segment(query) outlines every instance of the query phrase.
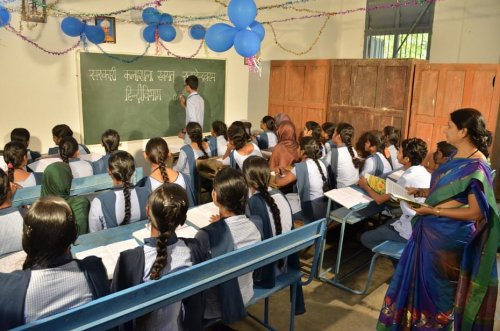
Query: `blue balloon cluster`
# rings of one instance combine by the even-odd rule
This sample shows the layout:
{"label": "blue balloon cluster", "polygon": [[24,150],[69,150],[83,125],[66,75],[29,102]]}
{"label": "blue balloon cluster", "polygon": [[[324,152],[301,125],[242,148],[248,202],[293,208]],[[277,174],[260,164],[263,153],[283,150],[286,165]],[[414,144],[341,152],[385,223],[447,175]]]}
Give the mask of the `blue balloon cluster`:
{"label": "blue balloon cluster", "polygon": [[0,27],[2,27],[8,24],[9,24],[11,17],[10,13],[7,8],[3,7],[5,6],[0,6]]}
{"label": "blue balloon cluster", "polygon": [[194,24],[196,25],[191,26],[189,31],[192,38],[196,40],[200,40],[204,38],[206,33],[205,27],[199,24]]}
{"label": "blue balloon cluster", "polygon": [[88,25],[77,18],[73,17],[65,17],[61,23],[61,28],[64,33],[69,36],[73,37],[80,36],[84,34],[88,40],[95,44],[98,44],[104,42],[105,36],[104,30],[99,26],[92,25]]}
{"label": "blue balloon cluster", "polygon": [[260,49],[261,43],[265,36],[265,30],[261,23],[255,20],[257,13],[257,8],[254,0],[231,0],[228,5],[228,15],[230,20],[234,25],[234,27],[224,23],[218,23],[213,25],[206,31],[205,40],[208,48],[216,52],[223,52],[229,50],[233,45],[237,53],[245,57],[250,57],[256,55]]}
{"label": "blue balloon cluster", "polygon": [[159,38],[167,42],[170,42],[174,40],[176,36],[176,29],[172,26],[173,22],[173,18],[170,14],[166,13],[160,13],[157,9],[152,7],[149,7],[144,9],[142,13],[142,17],[144,21],[148,26],[143,30],[143,37],[146,41],[150,43],[155,42],[156,38],[156,33],[158,33]]}

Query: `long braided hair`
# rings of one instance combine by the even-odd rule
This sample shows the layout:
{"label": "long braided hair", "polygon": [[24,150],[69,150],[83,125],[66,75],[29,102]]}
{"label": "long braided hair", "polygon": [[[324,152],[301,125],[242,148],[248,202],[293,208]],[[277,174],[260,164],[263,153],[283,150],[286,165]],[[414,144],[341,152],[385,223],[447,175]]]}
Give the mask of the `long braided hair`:
{"label": "long braided hair", "polygon": [[[345,144],[351,157],[352,162],[355,168],[359,168],[361,164],[359,158],[358,159],[354,153],[352,142],[355,132],[354,128],[351,124],[342,122],[344,123],[339,123],[336,129],[336,133],[340,136],[341,141]],[[335,171],[337,171],[336,168]]]}
{"label": "long braided hair", "polygon": [[209,156],[203,147],[203,132],[201,127],[199,123],[195,122],[189,122],[186,127],[186,130],[189,137],[191,141],[196,143],[198,147],[202,152],[204,155],[199,159],[205,159],[209,158]]}
{"label": "long braided hair", "polygon": [[160,137],[156,137],[150,139],[146,145],[145,153],[148,159],[151,163],[158,164],[163,180],[163,183],[169,183],[170,181],[166,169],[166,162],[168,158],[169,152],[168,145],[164,139]]}
{"label": "long braided hair", "polygon": [[302,137],[299,144],[301,149],[309,159],[313,160],[317,167],[321,175],[323,183],[323,188],[322,188],[324,192],[330,190],[328,180],[323,170],[318,161],[322,156],[322,152],[320,144],[312,137]]}
{"label": "long braided hair", "polygon": [[0,168],[0,205],[1,205],[7,201],[10,197],[11,193],[10,181],[7,174]]}
{"label": "long braided hair", "polygon": [[135,171],[135,164],[134,159],[132,155],[125,151],[117,151],[112,153],[108,161],[108,168],[111,175],[114,179],[123,183],[123,191],[125,203],[125,215],[123,220],[121,224],[130,224],[131,212],[130,181]]}
{"label": "long braided hair", "polygon": [[117,150],[120,144],[120,136],[117,131],[112,129],[108,129],[102,134],[101,139],[101,143],[103,147],[104,147],[107,154],[109,154]]}
{"label": "long braided hair", "polygon": [[172,183],[168,183],[162,185],[152,192],[148,200],[148,216],[152,227],[159,231],[159,235],[157,241],[157,255],[150,272],[150,279],[155,280],[160,278],[168,260],[167,242],[174,234],[177,227],[184,224],[188,207],[188,200],[186,191],[182,187],[177,184]]}
{"label": "long braided hair", "polygon": [[271,178],[270,169],[267,160],[262,157],[256,156],[250,156],[243,163],[242,171],[249,186],[257,190],[261,195],[271,210],[275,227],[276,235],[282,234],[282,226],[281,222],[280,211],[275,201],[269,193],[268,189],[268,185]]}
{"label": "long braided hair", "polygon": [[8,167],[7,173],[10,182],[14,184],[14,175],[15,169],[18,169],[22,167],[24,161],[27,156],[27,149],[23,143],[16,141],[11,141],[5,145],[3,154],[4,160]]}
{"label": "long braided hair", "polygon": [[78,150],[78,144],[76,140],[76,139],[71,136],[66,136],[61,139],[59,143],[59,153],[61,158],[63,162],[68,163],[69,163],[69,159],[75,156]]}

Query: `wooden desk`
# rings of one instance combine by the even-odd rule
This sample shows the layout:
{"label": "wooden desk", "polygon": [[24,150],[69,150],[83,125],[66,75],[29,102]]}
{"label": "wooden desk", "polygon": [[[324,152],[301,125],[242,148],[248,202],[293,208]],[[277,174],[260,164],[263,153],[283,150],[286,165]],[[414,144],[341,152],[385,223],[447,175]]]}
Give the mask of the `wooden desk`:
{"label": "wooden desk", "polygon": [[204,178],[208,179],[212,182],[215,175],[220,169],[227,167],[227,165],[222,164],[222,160],[221,157],[210,157],[212,158],[204,159],[197,159],[196,161],[196,165],[199,175]]}

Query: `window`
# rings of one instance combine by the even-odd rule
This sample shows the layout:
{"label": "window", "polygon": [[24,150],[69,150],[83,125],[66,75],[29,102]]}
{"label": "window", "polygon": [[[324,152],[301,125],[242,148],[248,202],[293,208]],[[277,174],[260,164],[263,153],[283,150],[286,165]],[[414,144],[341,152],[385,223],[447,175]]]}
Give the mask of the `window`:
{"label": "window", "polygon": [[[367,4],[364,53],[364,58],[408,58],[429,59],[435,0],[429,0],[418,2],[406,0],[367,0]],[[389,7],[392,3],[393,7]]]}

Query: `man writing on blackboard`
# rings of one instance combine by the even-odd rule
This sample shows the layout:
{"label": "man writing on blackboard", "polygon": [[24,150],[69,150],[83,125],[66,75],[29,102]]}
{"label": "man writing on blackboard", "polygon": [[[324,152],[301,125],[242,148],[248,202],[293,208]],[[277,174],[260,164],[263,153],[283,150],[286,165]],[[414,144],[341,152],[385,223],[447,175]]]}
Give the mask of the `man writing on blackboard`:
{"label": "man writing on blackboard", "polygon": [[[198,87],[198,78],[192,74],[185,79],[185,89],[188,94],[187,98],[182,95],[179,96],[180,103],[183,108],[185,108],[186,113],[186,117],[185,124],[186,125],[190,122],[198,122],[203,129],[204,115],[204,102],[203,98],[199,95],[197,91]],[[179,138],[184,138],[184,141],[187,145],[191,142],[184,128],[179,134]]]}

